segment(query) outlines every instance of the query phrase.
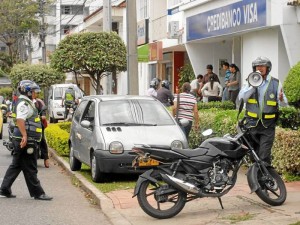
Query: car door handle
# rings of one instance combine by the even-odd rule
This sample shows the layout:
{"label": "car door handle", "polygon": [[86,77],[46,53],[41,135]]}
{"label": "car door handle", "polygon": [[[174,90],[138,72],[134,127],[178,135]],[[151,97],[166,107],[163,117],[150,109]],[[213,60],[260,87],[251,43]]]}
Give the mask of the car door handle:
{"label": "car door handle", "polygon": [[76,136],[80,141],[82,138],[81,133],[80,135],[77,131]]}

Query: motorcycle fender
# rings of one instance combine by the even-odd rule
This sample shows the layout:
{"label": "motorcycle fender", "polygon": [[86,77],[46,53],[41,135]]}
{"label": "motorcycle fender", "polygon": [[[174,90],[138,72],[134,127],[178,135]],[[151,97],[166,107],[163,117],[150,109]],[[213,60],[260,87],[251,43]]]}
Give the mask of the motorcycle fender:
{"label": "motorcycle fender", "polygon": [[251,190],[251,194],[252,193],[259,189],[260,187],[259,183],[257,179],[257,174],[259,169],[257,165],[255,164],[253,164],[249,169],[247,173],[247,178],[248,184]]}
{"label": "motorcycle fender", "polygon": [[134,197],[138,194],[142,183],[148,180],[154,182],[154,183],[158,182],[157,180],[152,177],[151,176],[151,175],[154,170],[152,169],[149,170],[140,175],[135,186],[134,193],[133,197]]}

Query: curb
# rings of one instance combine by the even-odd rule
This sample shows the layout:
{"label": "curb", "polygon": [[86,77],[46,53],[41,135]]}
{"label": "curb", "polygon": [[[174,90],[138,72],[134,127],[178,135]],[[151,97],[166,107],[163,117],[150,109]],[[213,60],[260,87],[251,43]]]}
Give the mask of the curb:
{"label": "curb", "polygon": [[90,194],[102,211],[109,219],[112,224],[114,224],[131,225],[130,221],[128,221],[126,217],[122,216],[115,208],[113,203],[112,200],[94,186],[83,177],[80,173],[73,171],[71,171],[68,163],[61,157],[57,155],[56,151],[51,148],[49,148],[48,147],[51,158],[55,160],[58,164],[60,166],[65,170],[70,177],[74,177],[78,180],[80,184],[79,187],[87,193]]}

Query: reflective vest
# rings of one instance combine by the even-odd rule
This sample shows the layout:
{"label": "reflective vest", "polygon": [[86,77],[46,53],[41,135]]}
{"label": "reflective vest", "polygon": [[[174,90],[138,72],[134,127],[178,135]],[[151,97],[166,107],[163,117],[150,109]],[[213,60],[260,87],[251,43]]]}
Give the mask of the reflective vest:
{"label": "reflective vest", "polygon": [[69,87],[65,92],[65,104],[69,105],[74,103],[75,99],[75,91],[73,89],[69,89]]}
{"label": "reflective vest", "polygon": [[16,110],[17,106],[20,102],[25,101],[25,105],[33,109],[33,113],[30,118],[26,118],[25,123],[25,127],[27,134],[28,140],[32,139],[38,141],[38,143],[41,139],[42,135],[42,124],[40,118],[38,114],[38,110],[36,108],[33,104],[33,103],[21,97],[19,97],[18,101],[15,108],[13,109],[12,116],[13,120],[15,124],[14,132],[13,133],[13,137],[17,138],[18,139],[22,139],[22,135],[18,127],[17,128],[16,117]]}
{"label": "reflective vest", "polygon": [[269,127],[270,125],[275,124],[276,120],[278,117],[278,100],[277,98],[278,94],[279,80],[275,78],[271,77],[268,83],[266,88],[265,93],[260,93],[264,95],[263,101],[260,106],[258,100],[258,93],[256,92],[253,93],[248,100],[246,104],[246,114],[247,119],[251,121],[250,125],[253,127],[257,126],[257,125],[260,120],[265,127]]}

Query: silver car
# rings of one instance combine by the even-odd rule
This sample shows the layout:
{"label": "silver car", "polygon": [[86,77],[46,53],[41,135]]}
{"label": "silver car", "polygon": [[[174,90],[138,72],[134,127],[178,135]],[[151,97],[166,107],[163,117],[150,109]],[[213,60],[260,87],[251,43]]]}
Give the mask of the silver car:
{"label": "silver car", "polygon": [[[92,180],[96,182],[103,182],[107,174],[112,173],[141,173],[143,169],[137,169],[132,167],[133,156],[129,154],[134,145],[143,144],[165,148],[188,148],[188,144],[185,136],[181,129],[165,107],[157,100],[151,97],[140,96],[96,95],[84,97],[75,112],[72,122],[69,141],[70,151],[70,167],[72,171],[80,170],[82,163],[89,165],[91,168]],[[155,166],[150,161],[146,166]]]}

